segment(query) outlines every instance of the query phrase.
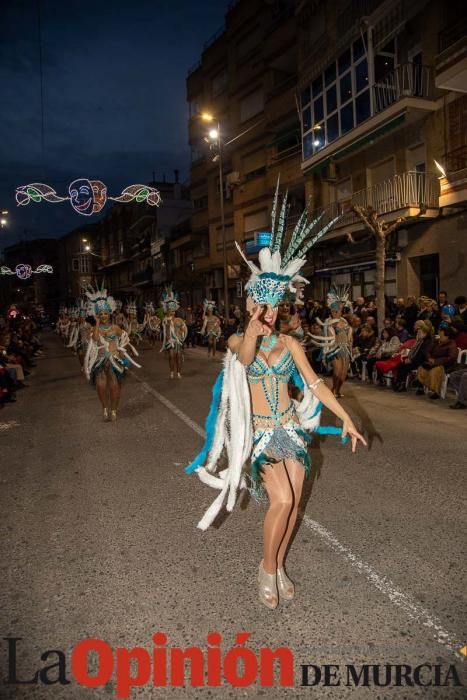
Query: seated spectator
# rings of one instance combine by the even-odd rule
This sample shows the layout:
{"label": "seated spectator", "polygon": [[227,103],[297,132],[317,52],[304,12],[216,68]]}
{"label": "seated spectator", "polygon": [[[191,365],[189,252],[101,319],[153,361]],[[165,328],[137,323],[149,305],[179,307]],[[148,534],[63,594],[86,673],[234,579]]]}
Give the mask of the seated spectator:
{"label": "seated spectator", "polygon": [[400,341],[394,330],[390,327],[382,329],[382,339],[378,341],[374,348],[374,353],[367,359],[367,369],[368,377],[371,379],[375,365],[378,360],[385,360],[389,359],[398,353],[400,348]]}
{"label": "seated spectator", "polygon": [[363,366],[363,362],[368,360],[374,353],[374,348],[377,340],[375,332],[372,326],[365,324],[362,328],[359,336],[352,352],[353,356],[353,360],[358,376],[361,377]]}
{"label": "seated spectator", "polygon": [[379,375],[386,375],[390,372],[392,372],[394,376],[393,383],[393,389],[396,390],[397,386],[395,369],[396,370],[407,356],[411,348],[415,345],[416,341],[414,338],[409,338],[406,342],[401,344],[398,351],[388,359],[382,360],[377,360],[375,367]]}
{"label": "seated spectator", "polygon": [[[454,367],[457,361],[458,349],[454,340],[455,330],[449,328],[440,328],[439,335],[439,340],[434,341],[428,350],[426,359],[417,370],[417,378],[420,383],[431,391],[430,399],[439,399],[442,385],[445,376],[447,372]],[[423,389],[419,389],[416,394],[424,394]]]}
{"label": "seated spectator", "polygon": [[465,368],[451,372],[449,375],[448,380],[449,385],[457,392],[457,401],[448,407],[457,410],[467,408],[467,366]]}
{"label": "seated spectator", "polygon": [[414,371],[425,361],[429,349],[432,343],[433,333],[433,325],[428,321],[417,321],[415,325],[416,335],[416,341],[409,351],[406,356],[401,356],[401,362],[393,369],[395,376],[393,383],[393,387],[395,391],[406,391],[406,381],[409,374]]}
{"label": "seated spectator", "polygon": [[422,296],[419,300],[419,312],[417,316],[417,320],[429,320],[437,333],[439,326],[441,321],[441,317],[439,312],[435,301],[426,296]]}
{"label": "seated spectator", "polygon": [[399,339],[401,344],[405,343],[409,338],[409,334],[406,328],[406,321],[402,318],[398,318],[395,323],[395,330],[396,334]]}

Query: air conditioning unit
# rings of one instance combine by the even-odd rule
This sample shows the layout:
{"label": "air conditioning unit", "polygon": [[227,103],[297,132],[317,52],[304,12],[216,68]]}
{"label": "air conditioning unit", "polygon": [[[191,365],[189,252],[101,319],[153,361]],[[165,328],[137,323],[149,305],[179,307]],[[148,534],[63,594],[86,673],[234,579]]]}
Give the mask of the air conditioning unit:
{"label": "air conditioning unit", "polygon": [[334,161],[330,161],[324,170],[322,174],[322,180],[328,182],[337,182],[337,174],[336,165]]}
{"label": "air conditioning unit", "polygon": [[226,183],[228,187],[233,187],[238,185],[241,183],[241,179],[240,172],[236,171],[234,171],[227,174],[226,179]]}

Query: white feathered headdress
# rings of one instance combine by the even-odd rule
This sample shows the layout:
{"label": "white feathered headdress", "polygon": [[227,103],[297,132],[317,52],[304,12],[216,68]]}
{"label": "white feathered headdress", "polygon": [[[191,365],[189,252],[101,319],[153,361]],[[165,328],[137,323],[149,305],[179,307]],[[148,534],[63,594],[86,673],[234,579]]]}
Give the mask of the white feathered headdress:
{"label": "white feathered headdress", "polygon": [[205,313],[209,310],[215,311],[213,310],[216,308],[216,304],[215,302],[211,300],[205,299],[203,303],[203,308]]}
{"label": "white feathered headdress", "polygon": [[91,286],[85,291],[86,295],[89,300],[91,307],[90,309],[93,316],[97,317],[98,313],[105,312],[112,314],[115,310],[116,306],[114,298],[108,295],[103,282],[101,287],[96,286],[96,290]]}
{"label": "white feathered headdress", "polygon": [[330,309],[335,310],[340,309],[348,303],[350,298],[350,286],[346,285],[338,287],[334,285],[332,285],[329,290],[327,296],[327,304]]}
{"label": "white feathered headdress", "polygon": [[302,213],[288,241],[284,247],[284,239],[286,228],[287,204],[288,192],[283,199],[279,215],[279,219],[276,228],[276,215],[278,210],[279,190],[279,178],[278,178],[271,216],[271,240],[269,246],[261,249],[259,253],[259,267],[247,259],[237,242],[236,247],[253,273],[245,287],[249,292],[254,302],[261,304],[269,304],[274,307],[282,300],[287,290],[296,293],[296,282],[307,284],[308,280],[298,274],[306,261],[306,255],[310,248],[322,238],[333,226],[340,216],[335,217],[325,226],[309,237],[323,216],[324,212],[312,221],[308,222],[306,208]]}
{"label": "white feathered headdress", "polygon": [[167,285],[164,290],[161,296],[161,304],[165,313],[168,311],[176,311],[180,305],[178,300],[178,296],[176,292],[174,292],[171,285]]}

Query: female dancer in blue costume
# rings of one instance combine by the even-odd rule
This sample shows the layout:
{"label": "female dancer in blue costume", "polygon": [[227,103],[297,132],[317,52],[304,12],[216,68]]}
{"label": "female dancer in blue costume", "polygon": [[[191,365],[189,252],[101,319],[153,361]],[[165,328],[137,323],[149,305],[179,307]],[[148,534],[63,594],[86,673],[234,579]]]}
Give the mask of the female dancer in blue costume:
{"label": "female dancer in blue costume", "polygon": [[[253,314],[243,336],[231,336],[223,371],[216,382],[213,393],[213,402],[206,426],[207,438],[205,447],[186,471],[196,471],[202,481],[221,491],[197,526],[203,530],[212,523],[227,497],[227,510],[233,510],[238,488],[249,487],[254,496],[268,495],[269,505],[264,522],[264,547],[258,575],[260,601],[270,609],[277,608],[279,598],[292,599],[296,589],[284,571],[284,559],[296,521],[305,476],[311,471],[307,447],[310,437],[307,431],[341,434],[343,438],[351,437],[353,452],[358,441],[366,444],[348,415],[325,384],[313,371],[299,342],[290,336],[275,333],[273,329],[277,316],[277,307],[287,290],[295,291],[295,283],[307,281],[297,274],[306,261],[305,253],[333,225],[334,220],[307,241],[307,237],[317,222],[307,223],[305,212],[291,235],[287,249],[281,258],[280,248],[285,229],[286,196],[282,205],[277,232],[274,226],[278,195],[277,189],[272,214],[272,237],[270,247],[260,250],[260,268],[244,258],[253,273],[247,285]],[[342,428],[319,428],[319,415],[322,404],[326,406],[344,423]],[[290,379],[304,391],[304,399],[299,403],[290,398],[288,388]],[[215,475],[215,468],[225,446],[229,462],[228,468]]]}
{"label": "female dancer in blue costume", "polygon": [[346,379],[352,356],[353,335],[351,327],[343,316],[343,310],[345,305],[349,304],[349,296],[350,288],[346,286],[339,288],[332,285],[327,295],[327,304],[332,315],[323,322],[317,319],[318,324],[323,327],[323,335],[317,336],[310,334],[308,336],[313,344],[322,348],[322,360],[328,365],[332,365],[333,373],[333,381],[332,390],[336,398],[344,398],[341,389]]}
{"label": "female dancer in blue costume", "polygon": [[128,348],[137,356],[137,352],[131,344],[127,332],[112,322],[112,315],[116,307],[114,299],[107,295],[106,289],[102,287],[101,289],[87,291],[86,294],[91,303],[92,313],[96,320],[86,352],[84,367],[87,378],[96,385],[98,396],[103,408],[103,419],[117,421],[117,411],[121,393],[121,381],[126,374],[130,362],[136,366],[141,367],[128,355]]}

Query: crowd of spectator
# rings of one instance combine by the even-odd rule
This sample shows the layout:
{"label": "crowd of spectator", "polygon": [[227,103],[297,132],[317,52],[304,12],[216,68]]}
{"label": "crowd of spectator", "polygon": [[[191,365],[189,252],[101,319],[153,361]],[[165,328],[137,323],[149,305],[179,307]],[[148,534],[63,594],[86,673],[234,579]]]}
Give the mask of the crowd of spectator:
{"label": "crowd of spectator", "polygon": [[43,354],[42,346],[37,335],[38,327],[37,322],[31,317],[22,315],[18,310],[14,309],[4,316],[0,316],[0,410],[8,403],[15,402],[17,392],[28,387],[26,379],[36,365],[35,358]]}
{"label": "crowd of spectator", "polygon": [[[457,394],[457,400],[451,407],[456,409],[467,408],[467,305],[466,296],[457,296],[451,303],[443,290],[436,301],[425,296],[418,299],[412,296],[392,300],[386,299],[386,316],[383,320],[382,329],[378,334],[377,311],[374,301],[359,297],[344,310],[344,316],[352,327],[353,341],[351,371],[352,375],[365,381],[386,385],[390,383],[394,391],[405,392],[409,385],[415,387],[418,395],[427,394],[432,401],[441,398],[447,380]],[[301,311],[302,326],[316,335],[322,332],[322,326],[316,320],[323,321],[329,313],[322,303],[309,300]],[[321,370],[319,353],[311,342],[306,344],[309,356],[317,371]],[[462,358],[461,350],[466,352]]]}

